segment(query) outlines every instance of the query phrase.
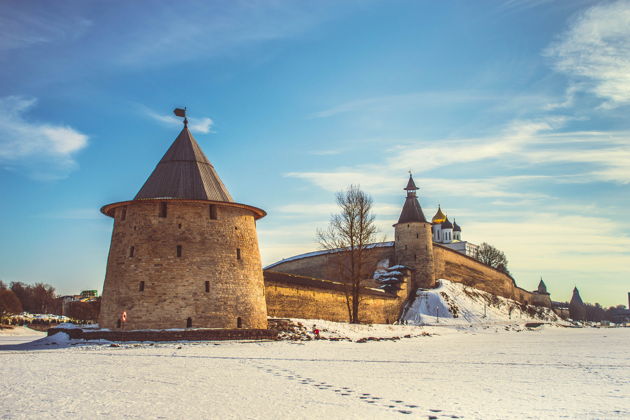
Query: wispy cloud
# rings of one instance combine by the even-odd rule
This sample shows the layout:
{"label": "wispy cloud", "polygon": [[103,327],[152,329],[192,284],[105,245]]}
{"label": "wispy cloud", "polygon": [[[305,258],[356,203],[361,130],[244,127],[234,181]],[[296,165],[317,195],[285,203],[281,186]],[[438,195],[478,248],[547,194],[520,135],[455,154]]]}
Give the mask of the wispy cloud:
{"label": "wispy cloud", "polygon": [[0,161],[6,168],[25,168],[29,175],[38,178],[57,178],[65,176],[68,172],[76,167],[75,154],[88,145],[88,136],[67,125],[59,125],[31,121],[27,121],[24,116],[28,111],[36,105],[37,99],[17,96],[0,97]]}
{"label": "wispy cloud", "polygon": [[[171,114],[160,114],[147,107],[142,106],[141,109],[144,114],[153,119],[168,125],[181,127],[183,121]],[[211,132],[214,123],[212,119],[208,117],[194,118],[188,118],[189,122],[188,126],[191,131],[206,134]]]}
{"label": "wispy cloud", "polygon": [[523,95],[493,94],[471,90],[466,91],[429,91],[387,95],[364,98],[348,101],[310,114],[308,118],[327,118],[351,112],[366,111],[374,111],[381,112],[400,108],[445,106],[453,106],[458,104],[483,103],[498,103],[502,109],[527,106],[536,106],[550,100],[546,95]]}
{"label": "wispy cloud", "polygon": [[605,100],[603,107],[610,108],[630,103],[630,24],[630,1],[624,0],[611,3],[600,4],[588,9],[576,17],[564,34],[544,52],[553,59],[553,66],[557,70],[580,82],[581,86]]}
{"label": "wispy cloud", "polygon": [[0,9],[0,51],[24,48],[32,46],[72,40],[79,38],[93,25],[91,20],[72,15],[68,9],[56,4],[56,13],[45,12],[44,8],[31,7],[26,10],[11,4],[5,3]]}

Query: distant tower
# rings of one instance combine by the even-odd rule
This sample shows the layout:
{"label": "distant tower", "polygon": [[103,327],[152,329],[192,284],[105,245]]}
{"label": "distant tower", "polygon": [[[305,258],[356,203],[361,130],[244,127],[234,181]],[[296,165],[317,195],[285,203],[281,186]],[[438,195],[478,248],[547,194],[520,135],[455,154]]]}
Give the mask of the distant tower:
{"label": "distant tower", "polygon": [[537,290],[534,290],[531,296],[532,300],[532,304],[539,306],[543,306],[551,308],[552,304],[550,294],[547,290],[545,283],[541,277]]}
{"label": "distant tower", "polygon": [[99,323],[102,328],[117,328],[122,313],[126,311],[127,321],[125,329],[205,327],[216,328],[267,328],[267,318],[262,271],[255,221],[267,214],[261,209],[243,204],[235,203],[213,167],[204,154],[188,128],[185,120],[184,127],[133,200],[107,204],[100,211],[114,219],[114,224],[103,292]]}
{"label": "distant tower", "polygon": [[419,287],[424,288],[430,288],[435,287],[432,233],[431,224],[427,222],[418,201],[416,193],[417,189],[411,174],[406,188],[407,196],[398,221],[394,226],[395,230],[395,253],[397,264],[405,265],[413,269],[412,285],[414,289]]}
{"label": "distant tower", "polygon": [[[537,293],[542,294],[549,294],[547,290],[546,286],[542,278],[541,276],[541,278],[537,289]],[[578,296],[579,298],[579,294],[578,292]]]}
{"label": "distant tower", "polygon": [[577,287],[574,287],[572,298],[569,305],[570,317],[574,320],[585,320],[586,316],[586,312],[584,304],[581,298]]}

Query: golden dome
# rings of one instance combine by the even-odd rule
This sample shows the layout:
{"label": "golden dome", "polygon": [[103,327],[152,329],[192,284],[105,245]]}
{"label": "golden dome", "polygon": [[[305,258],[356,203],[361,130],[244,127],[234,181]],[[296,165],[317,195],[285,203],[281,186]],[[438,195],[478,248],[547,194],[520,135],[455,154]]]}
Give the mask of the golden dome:
{"label": "golden dome", "polygon": [[437,211],[432,220],[432,223],[435,224],[441,223],[445,221],[446,220],[446,216],[445,215],[442,211],[440,206],[439,206]]}

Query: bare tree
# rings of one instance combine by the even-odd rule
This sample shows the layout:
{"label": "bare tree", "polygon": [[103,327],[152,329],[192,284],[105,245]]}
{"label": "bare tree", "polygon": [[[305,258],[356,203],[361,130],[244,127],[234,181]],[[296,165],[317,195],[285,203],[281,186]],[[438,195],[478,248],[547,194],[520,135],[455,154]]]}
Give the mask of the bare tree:
{"label": "bare tree", "polygon": [[22,305],[19,299],[14,292],[8,289],[2,289],[0,292],[0,317],[8,316],[9,315],[18,314],[22,312]]}
{"label": "bare tree", "polygon": [[335,256],[339,269],[339,274],[346,287],[344,288],[350,323],[359,323],[359,306],[361,298],[362,284],[365,279],[369,277],[369,258],[366,246],[375,241],[377,230],[371,210],[373,202],[370,196],[365,193],[357,186],[352,185],[344,192],[337,192],[336,197],[337,204],[340,208],[340,212],[331,216],[329,226],[324,230],[317,230],[317,237],[322,248],[330,250],[340,250]]}
{"label": "bare tree", "polygon": [[487,265],[509,274],[507,267],[508,261],[504,253],[493,246],[489,244],[484,242],[479,247],[475,255],[475,259]]}

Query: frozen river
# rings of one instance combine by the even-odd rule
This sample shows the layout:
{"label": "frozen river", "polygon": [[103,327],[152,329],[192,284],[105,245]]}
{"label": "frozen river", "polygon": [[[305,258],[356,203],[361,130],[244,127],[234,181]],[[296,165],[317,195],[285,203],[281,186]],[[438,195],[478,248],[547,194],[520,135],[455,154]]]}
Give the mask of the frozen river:
{"label": "frozen river", "polygon": [[[500,327],[459,330],[447,327],[400,327],[401,333],[429,331],[438,335],[400,340],[362,343],[320,341],[304,342],[236,342],[123,345],[116,347],[90,345],[65,347],[45,346],[37,350],[0,346],[0,407],[0,418],[201,418],[322,418],[366,419],[377,418],[630,418],[630,329],[574,329],[549,327],[539,331],[507,331]],[[23,338],[1,336],[0,343],[14,344]]]}

